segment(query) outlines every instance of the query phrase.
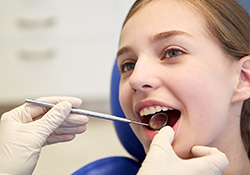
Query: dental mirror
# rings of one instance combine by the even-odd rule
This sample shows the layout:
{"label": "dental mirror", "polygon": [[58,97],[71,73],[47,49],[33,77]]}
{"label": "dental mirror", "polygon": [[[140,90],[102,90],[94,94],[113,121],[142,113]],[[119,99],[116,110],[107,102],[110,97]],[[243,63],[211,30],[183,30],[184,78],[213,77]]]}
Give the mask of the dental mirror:
{"label": "dental mirror", "polygon": [[158,114],[153,115],[149,121],[149,127],[153,129],[154,130],[159,130],[163,127],[166,126],[167,122],[168,124],[168,118],[167,114],[166,114],[162,112],[160,113],[156,113]]}

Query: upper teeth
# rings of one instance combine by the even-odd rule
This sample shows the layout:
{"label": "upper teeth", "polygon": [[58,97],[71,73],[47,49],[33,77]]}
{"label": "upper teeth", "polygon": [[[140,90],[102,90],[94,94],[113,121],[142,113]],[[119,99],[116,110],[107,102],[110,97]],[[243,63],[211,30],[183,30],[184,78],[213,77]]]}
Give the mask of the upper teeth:
{"label": "upper teeth", "polygon": [[164,111],[173,110],[173,109],[165,107],[157,106],[154,107],[152,106],[148,108],[144,108],[139,111],[140,115],[141,116],[145,116],[151,114],[155,114],[157,112]]}

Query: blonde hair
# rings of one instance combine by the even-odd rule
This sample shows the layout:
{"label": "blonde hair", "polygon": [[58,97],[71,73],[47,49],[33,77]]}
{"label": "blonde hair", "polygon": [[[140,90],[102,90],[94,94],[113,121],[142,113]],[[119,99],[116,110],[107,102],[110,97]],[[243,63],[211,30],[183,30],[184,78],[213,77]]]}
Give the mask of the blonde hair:
{"label": "blonde hair", "polygon": [[[181,0],[186,3],[192,6],[196,9],[203,15],[206,20],[206,27],[209,34],[219,42],[225,53],[233,59],[238,60],[245,56],[249,55],[250,51],[250,17],[248,13],[243,9],[243,7],[234,0]],[[250,98],[245,100],[242,108],[241,117],[241,134],[244,145],[249,157],[250,157]],[[127,22],[131,17],[135,13],[141,8],[153,0],[137,0],[133,5],[130,10],[123,24],[123,28]]]}

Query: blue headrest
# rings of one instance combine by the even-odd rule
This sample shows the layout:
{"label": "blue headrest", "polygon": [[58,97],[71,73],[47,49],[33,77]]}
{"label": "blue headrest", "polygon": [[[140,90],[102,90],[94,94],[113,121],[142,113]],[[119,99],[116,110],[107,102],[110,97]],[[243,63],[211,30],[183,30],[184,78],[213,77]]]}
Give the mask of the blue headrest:
{"label": "blue headrest", "polygon": [[248,12],[249,15],[250,13],[250,1],[248,0],[237,0],[240,5]]}
{"label": "blue headrest", "polygon": [[[130,125],[126,123],[120,122],[114,122],[114,125],[118,136],[120,141],[126,150],[133,156],[138,159],[138,161],[142,162],[143,161],[145,157],[145,153],[142,145],[137,138],[130,127]],[[119,70],[117,64],[117,62],[115,62],[112,73],[111,86],[110,101],[111,99],[111,111],[113,115],[125,118],[125,116],[121,108],[119,101],[119,89],[120,75]]]}
{"label": "blue headrest", "polygon": [[103,158],[96,161],[90,163],[81,168],[73,173],[71,174],[74,175],[119,175],[136,175],[141,165],[137,162],[132,159],[124,157],[110,157],[106,158]]}

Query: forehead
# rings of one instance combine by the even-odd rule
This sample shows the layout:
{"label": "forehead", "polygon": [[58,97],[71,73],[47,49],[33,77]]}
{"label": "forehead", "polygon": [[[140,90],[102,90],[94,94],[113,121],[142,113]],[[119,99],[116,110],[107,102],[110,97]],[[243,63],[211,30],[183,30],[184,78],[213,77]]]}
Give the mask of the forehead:
{"label": "forehead", "polygon": [[205,24],[205,20],[202,16],[197,10],[187,3],[186,3],[181,0],[155,0],[148,3],[134,13],[124,26],[121,34],[120,43],[121,46],[125,41],[140,39],[136,37],[143,36],[148,36],[152,37],[155,33],[161,33],[167,31],[176,30],[185,32],[195,37],[195,35],[204,34]]}

